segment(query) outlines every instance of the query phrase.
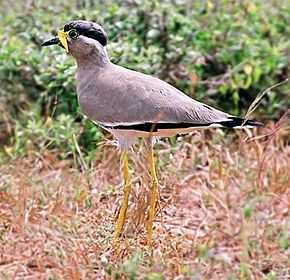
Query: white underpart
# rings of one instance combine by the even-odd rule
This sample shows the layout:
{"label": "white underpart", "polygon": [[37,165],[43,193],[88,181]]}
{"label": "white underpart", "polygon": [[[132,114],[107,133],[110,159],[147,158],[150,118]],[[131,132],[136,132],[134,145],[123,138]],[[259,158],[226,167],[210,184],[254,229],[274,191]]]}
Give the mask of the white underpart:
{"label": "white underpart", "polygon": [[127,150],[133,145],[134,145],[138,138],[152,138],[152,140],[153,146],[158,137],[171,137],[178,134],[186,134],[196,130],[197,129],[203,129],[211,127],[216,127],[214,128],[222,127],[222,125],[216,124],[211,124],[213,125],[202,127],[191,127],[187,128],[165,129],[161,129],[157,131],[153,132],[149,132],[143,131],[131,130],[117,129],[102,127],[106,130],[112,134],[116,139],[118,143],[119,148],[122,150]]}
{"label": "white underpart", "polygon": [[[141,124],[139,123],[100,123],[93,121],[96,125],[100,125],[104,129],[112,134],[117,141],[117,146],[122,150],[127,150],[135,144],[138,138],[152,138],[152,146],[156,142],[158,138],[163,137],[171,137],[178,134],[186,134],[194,131],[198,129],[216,128],[220,128],[225,127],[220,124],[214,123],[210,125],[204,126],[184,128],[166,129],[161,129],[157,131],[151,132],[135,130],[119,129],[114,129],[113,126],[124,125],[128,125]],[[233,128],[238,129],[253,128],[253,126],[246,125],[244,126],[237,126]],[[107,126],[111,126],[111,128],[105,127]]]}
{"label": "white underpart", "polygon": [[122,150],[126,150],[130,149],[130,147],[134,145],[138,138],[135,134],[130,131],[125,131],[113,129],[110,129],[104,128],[108,131],[115,137],[118,143],[118,147]]}

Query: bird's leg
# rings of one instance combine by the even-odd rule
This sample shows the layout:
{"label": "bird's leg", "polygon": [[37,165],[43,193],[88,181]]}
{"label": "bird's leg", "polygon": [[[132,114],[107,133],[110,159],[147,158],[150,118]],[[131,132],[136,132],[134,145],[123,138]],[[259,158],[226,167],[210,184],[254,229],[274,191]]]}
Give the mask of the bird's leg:
{"label": "bird's leg", "polygon": [[129,175],[128,159],[128,155],[127,151],[122,151],[121,156],[121,167],[123,175],[124,195],[122,203],[115,226],[114,237],[114,242],[118,244],[119,237],[122,231],[124,224],[126,216],[127,208],[128,208],[129,196],[131,189],[131,185]]}
{"label": "bird's leg", "polygon": [[148,148],[149,148],[148,160],[149,162],[149,170],[151,179],[150,192],[150,197],[148,213],[146,226],[147,232],[147,240],[149,245],[151,245],[152,240],[153,228],[153,221],[155,216],[157,200],[158,196],[158,181],[156,173],[154,158],[154,153],[153,149],[152,140],[151,142]]}

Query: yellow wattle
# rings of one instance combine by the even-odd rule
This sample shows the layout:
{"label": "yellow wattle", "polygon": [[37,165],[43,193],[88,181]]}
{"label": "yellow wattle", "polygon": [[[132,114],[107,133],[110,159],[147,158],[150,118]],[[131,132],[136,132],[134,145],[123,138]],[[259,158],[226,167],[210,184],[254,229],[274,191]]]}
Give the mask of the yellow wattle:
{"label": "yellow wattle", "polygon": [[58,37],[61,43],[65,49],[68,54],[69,51],[67,41],[67,32],[65,32],[61,30],[59,30],[57,36],[58,34]]}

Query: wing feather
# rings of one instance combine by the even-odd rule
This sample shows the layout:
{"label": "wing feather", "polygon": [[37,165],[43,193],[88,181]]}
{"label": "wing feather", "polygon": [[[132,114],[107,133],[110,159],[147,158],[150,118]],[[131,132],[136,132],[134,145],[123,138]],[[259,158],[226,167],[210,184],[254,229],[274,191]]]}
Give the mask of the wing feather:
{"label": "wing feather", "polygon": [[205,127],[214,124],[220,124],[224,125],[233,123],[233,116],[197,101],[191,98],[169,84],[157,78],[134,71],[112,64],[110,64],[100,73],[96,75],[94,72],[90,75],[87,71],[83,83],[79,83],[77,87],[80,105],[83,112],[91,119],[106,127],[124,129],[133,129],[147,131],[154,129],[161,129],[197,127]]}

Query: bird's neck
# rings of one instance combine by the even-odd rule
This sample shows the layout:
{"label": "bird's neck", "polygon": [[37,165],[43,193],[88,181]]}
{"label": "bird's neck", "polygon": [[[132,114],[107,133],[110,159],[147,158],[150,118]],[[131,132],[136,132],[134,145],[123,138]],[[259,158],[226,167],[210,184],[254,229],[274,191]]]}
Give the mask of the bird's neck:
{"label": "bird's neck", "polygon": [[80,95],[85,95],[91,92],[92,84],[94,84],[100,75],[104,72],[107,67],[110,67],[111,63],[108,55],[104,47],[100,52],[95,51],[94,53],[89,55],[88,57],[76,58],[77,64],[77,71],[76,75],[77,85],[77,93],[80,100]]}
{"label": "bird's neck", "polygon": [[77,67],[78,65],[78,70],[85,71],[92,71],[96,72],[101,71],[106,65],[110,64],[110,60],[106,50],[107,49],[103,48],[92,52],[88,55],[80,57],[76,57]]}

